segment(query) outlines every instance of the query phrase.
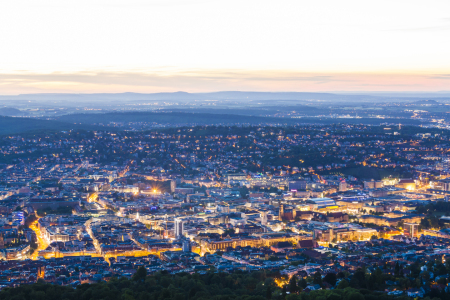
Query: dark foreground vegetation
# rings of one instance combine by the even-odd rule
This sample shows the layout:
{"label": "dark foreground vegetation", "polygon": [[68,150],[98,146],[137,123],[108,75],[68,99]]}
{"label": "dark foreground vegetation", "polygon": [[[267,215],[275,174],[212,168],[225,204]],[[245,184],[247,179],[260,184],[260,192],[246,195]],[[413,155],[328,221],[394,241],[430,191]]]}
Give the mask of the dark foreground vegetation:
{"label": "dark foreground vegetation", "polygon": [[[245,300],[346,300],[387,300],[396,299],[401,300],[411,299],[406,296],[391,296],[381,291],[376,290],[377,286],[377,278],[367,278],[361,282],[353,280],[342,279],[334,290],[326,289],[311,291],[306,288],[307,284],[319,284],[325,287],[330,287],[329,279],[326,275],[322,282],[320,275],[312,277],[313,282],[307,283],[305,279],[298,280],[292,279],[281,288],[277,286],[271,274],[265,272],[237,273],[230,274],[226,273],[217,273],[195,274],[181,273],[174,275],[162,272],[147,277],[145,268],[141,267],[131,279],[113,277],[110,281],[91,284],[81,284],[76,287],[53,285],[40,280],[36,284],[4,289],[0,293],[0,300],[78,300],[101,299],[113,300],[117,299],[130,300],[134,299],[139,300],[149,299],[154,300],[172,299],[177,300],[209,299],[222,300],[240,299]],[[446,293],[436,294],[433,299],[447,299]],[[336,282],[336,276],[330,280]]]}

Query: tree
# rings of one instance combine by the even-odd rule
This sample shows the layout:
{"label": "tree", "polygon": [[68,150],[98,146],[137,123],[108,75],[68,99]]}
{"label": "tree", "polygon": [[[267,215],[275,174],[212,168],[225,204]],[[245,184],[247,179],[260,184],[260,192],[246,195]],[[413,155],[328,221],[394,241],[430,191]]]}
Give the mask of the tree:
{"label": "tree", "polygon": [[327,298],[327,300],[341,300],[342,298],[342,296],[334,292],[330,294]]}
{"label": "tree", "polygon": [[297,285],[295,276],[292,276],[289,283],[289,289],[290,293],[296,293],[297,291]]}
{"label": "tree", "polygon": [[350,282],[350,286],[354,288],[366,288],[366,286],[365,273],[363,269],[360,268],[356,270],[352,277]]}
{"label": "tree", "polygon": [[371,238],[371,240],[374,240],[379,238],[375,235],[372,235]]}
{"label": "tree", "polygon": [[266,298],[270,300],[272,296],[272,292],[271,287],[270,285],[267,285],[266,294]]}
{"label": "tree", "polygon": [[282,298],[285,299],[286,299],[287,292],[286,289],[286,285],[284,285],[282,289]]}
{"label": "tree", "polygon": [[[448,299],[448,293],[447,293],[445,288],[443,289],[442,289],[440,297],[440,299]],[[440,278],[443,279],[445,278]]]}
{"label": "tree", "polygon": [[296,294],[291,294],[287,296],[286,299],[287,300],[300,300],[302,299],[300,295]]}
{"label": "tree", "polygon": [[299,281],[298,286],[298,287],[302,287],[300,288],[305,289],[307,286],[307,281],[303,278]]}
{"label": "tree", "polygon": [[428,271],[423,271],[421,274],[421,276],[424,280],[429,281],[430,279],[430,272]]}
{"label": "tree", "polygon": [[342,279],[337,286],[337,289],[344,289],[348,287],[349,287],[349,283],[346,279]]}
{"label": "tree", "polygon": [[32,214],[28,216],[25,221],[25,227],[29,228],[31,225],[31,224],[37,220],[37,216],[36,218],[35,214]]}
{"label": "tree", "polygon": [[383,274],[380,268],[377,268],[370,276],[368,283],[369,288],[374,289],[380,289],[382,286],[384,282],[383,278]]}
{"label": "tree", "polygon": [[334,287],[336,283],[337,279],[337,277],[335,273],[327,273],[324,278],[324,281],[328,283],[332,286]]}
{"label": "tree", "polygon": [[314,275],[313,279],[313,283],[315,284],[319,284],[320,286],[322,283],[322,278],[320,272],[317,271]]}
{"label": "tree", "polygon": [[348,300],[362,300],[366,299],[364,297],[361,293],[357,292],[355,292],[351,293],[348,297]]}
{"label": "tree", "polygon": [[133,274],[133,279],[134,281],[138,281],[145,280],[145,278],[147,275],[147,271],[145,267],[141,266],[141,268],[140,266],[134,275]]}
{"label": "tree", "polygon": [[248,186],[244,186],[240,188],[239,191],[241,198],[248,198],[249,191],[247,187]]}
{"label": "tree", "polygon": [[398,260],[395,265],[395,269],[394,274],[397,278],[400,274],[400,268]]}

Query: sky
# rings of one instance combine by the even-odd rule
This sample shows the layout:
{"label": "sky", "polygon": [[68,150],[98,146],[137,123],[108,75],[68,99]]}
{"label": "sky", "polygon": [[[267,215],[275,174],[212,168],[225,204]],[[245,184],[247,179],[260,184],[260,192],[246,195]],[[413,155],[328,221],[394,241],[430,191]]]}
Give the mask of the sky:
{"label": "sky", "polygon": [[15,0],[2,2],[0,12],[0,94],[5,95],[32,93],[61,93],[172,92],[176,91],[203,92],[231,90],[250,91],[303,91],[307,92],[342,91],[450,91],[450,0],[379,0],[375,1],[347,0],[269,0],[208,0],[56,0]]}

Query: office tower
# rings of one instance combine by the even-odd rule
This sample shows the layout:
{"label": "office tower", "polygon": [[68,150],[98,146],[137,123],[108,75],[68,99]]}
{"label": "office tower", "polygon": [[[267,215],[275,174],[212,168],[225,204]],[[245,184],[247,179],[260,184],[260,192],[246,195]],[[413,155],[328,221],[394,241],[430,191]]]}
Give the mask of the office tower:
{"label": "office tower", "polygon": [[188,239],[184,239],[186,240],[183,240],[182,245],[182,251],[185,252],[191,252],[191,245],[189,240]]}
{"label": "office tower", "polygon": [[413,223],[404,223],[404,235],[408,237],[417,237],[418,233],[418,228],[419,224]]}
{"label": "office tower", "polygon": [[176,185],[176,180],[172,179],[170,183],[171,193],[175,193]]}
{"label": "office tower", "polygon": [[175,227],[174,225],[175,234],[174,234],[176,238],[179,238],[183,236],[184,226],[184,221],[182,219],[178,218],[176,218],[175,221]]}
{"label": "office tower", "polygon": [[339,184],[339,190],[340,192],[344,192],[347,191],[347,183],[345,181],[341,181]]}

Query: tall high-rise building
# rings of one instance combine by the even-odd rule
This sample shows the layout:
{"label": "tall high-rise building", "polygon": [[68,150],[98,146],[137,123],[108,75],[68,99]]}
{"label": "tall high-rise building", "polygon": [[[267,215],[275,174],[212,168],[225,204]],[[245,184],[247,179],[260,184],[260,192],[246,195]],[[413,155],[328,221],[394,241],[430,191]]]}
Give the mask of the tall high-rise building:
{"label": "tall high-rise building", "polygon": [[183,219],[179,218],[176,218],[175,221],[174,232],[175,230],[174,234],[176,238],[179,238],[183,236],[184,227],[184,223]]}
{"label": "tall high-rise building", "polygon": [[417,237],[418,233],[418,230],[419,224],[415,223],[404,223],[404,235],[408,237]]}
{"label": "tall high-rise building", "polygon": [[176,180],[174,179],[172,179],[170,183],[171,193],[175,193],[176,185]]}
{"label": "tall high-rise building", "polygon": [[266,211],[261,211],[260,213],[261,219],[261,223],[262,225],[266,225],[268,220],[267,213]]}
{"label": "tall high-rise building", "polygon": [[186,239],[182,241],[182,251],[185,252],[191,252],[191,245],[189,239]]}
{"label": "tall high-rise building", "polygon": [[341,181],[339,184],[339,190],[340,192],[344,192],[347,191],[347,183],[345,181]]}
{"label": "tall high-rise building", "polygon": [[279,221],[283,221],[284,215],[284,204],[280,204],[279,213]]}
{"label": "tall high-rise building", "polygon": [[39,278],[44,278],[45,276],[45,266],[40,266],[42,267],[38,267],[38,271],[37,276]]}

